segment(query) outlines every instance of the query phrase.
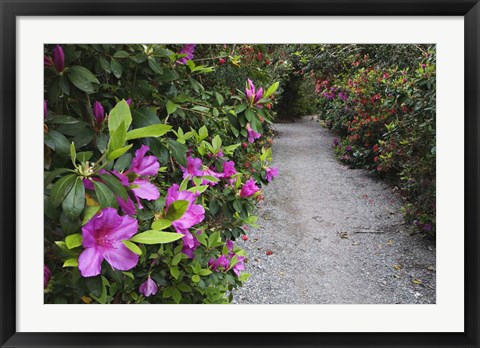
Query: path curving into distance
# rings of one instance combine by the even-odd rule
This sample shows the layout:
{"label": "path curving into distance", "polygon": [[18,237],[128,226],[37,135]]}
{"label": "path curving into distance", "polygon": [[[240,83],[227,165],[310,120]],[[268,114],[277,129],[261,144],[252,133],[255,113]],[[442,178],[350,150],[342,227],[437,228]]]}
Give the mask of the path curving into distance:
{"label": "path curving into distance", "polygon": [[[331,146],[334,135],[313,120],[303,119],[294,123],[276,124],[275,128],[278,133],[273,146],[273,165],[279,168],[279,177],[264,189],[266,200],[259,205],[257,212],[261,229],[249,229],[247,241],[238,240],[238,244],[246,249],[248,256],[246,270],[251,276],[243,287],[235,292],[234,303],[247,304],[275,303],[338,304],[345,303],[354,304],[436,303],[435,286],[435,246],[433,242],[421,238],[404,225],[400,209],[402,202],[389,186],[365,170],[351,169],[336,159]],[[273,254],[267,255],[269,249]]]}

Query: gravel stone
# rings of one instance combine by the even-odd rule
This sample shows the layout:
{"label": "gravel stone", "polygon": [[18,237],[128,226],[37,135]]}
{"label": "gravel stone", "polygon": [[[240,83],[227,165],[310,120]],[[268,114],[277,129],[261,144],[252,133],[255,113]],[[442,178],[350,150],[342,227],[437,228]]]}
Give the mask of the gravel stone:
{"label": "gravel stone", "polygon": [[[240,239],[237,243],[247,251],[246,272],[251,274],[245,285],[234,293],[235,303],[242,304],[429,304],[436,303],[436,250],[434,242],[413,234],[413,230],[404,224],[400,209],[402,201],[392,188],[366,170],[352,169],[335,158],[331,144],[335,136],[311,119],[305,119],[288,124],[274,124],[278,134],[273,145],[273,166],[279,167],[279,176],[263,190],[267,199],[257,207],[259,229],[249,229],[247,242]],[[271,249],[271,256],[265,253]]]}

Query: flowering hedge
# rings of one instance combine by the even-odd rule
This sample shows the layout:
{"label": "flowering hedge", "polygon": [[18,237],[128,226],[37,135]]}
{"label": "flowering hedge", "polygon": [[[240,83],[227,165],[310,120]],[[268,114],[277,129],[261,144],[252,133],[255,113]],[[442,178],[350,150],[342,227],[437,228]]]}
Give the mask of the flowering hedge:
{"label": "flowering hedge", "polygon": [[[343,138],[334,140],[333,147],[340,160],[353,166],[371,169],[395,183],[405,199],[405,204],[402,209],[407,221],[415,224],[424,232],[435,234],[435,181],[436,137],[435,126],[436,104],[436,59],[434,46],[422,47],[418,45],[410,45],[404,48],[392,46],[388,47],[371,45],[364,49],[376,58],[372,59],[368,53],[364,54],[357,53],[346,55],[342,61],[343,66],[331,74],[318,72],[315,88],[319,98],[320,114],[326,125]],[[402,57],[403,61],[392,61],[392,57]]]}
{"label": "flowering hedge", "polygon": [[[46,303],[226,303],[233,299],[233,290],[247,280],[248,274],[243,272],[246,255],[236,242],[241,238],[246,241],[246,226],[256,227],[255,202],[262,199],[261,187],[278,175],[278,169],[270,167],[272,134],[268,126],[273,117],[269,110],[279,83],[268,82],[268,74],[243,80],[244,87],[226,85],[221,76],[222,69],[236,68],[239,74],[269,66],[257,57],[265,47],[207,45],[193,45],[49,45],[45,46],[44,120],[45,164],[44,185],[44,243],[45,253],[44,282]],[[251,54],[252,47],[255,59],[242,59],[242,51]]]}

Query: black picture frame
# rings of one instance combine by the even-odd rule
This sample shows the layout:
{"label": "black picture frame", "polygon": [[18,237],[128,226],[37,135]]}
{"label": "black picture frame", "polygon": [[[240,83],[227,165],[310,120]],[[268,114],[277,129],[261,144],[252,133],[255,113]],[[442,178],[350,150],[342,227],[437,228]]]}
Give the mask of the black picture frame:
{"label": "black picture frame", "polygon": [[[480,6],[478,0],[392,0],[276,0],[139,0],[66,1],[52,0],[0,0],[1,32],[0,79],[1,103],[0,131],[0,188],[1,206],[0,259],[1,275],[0,298],[0,347],[116,347],[192,347],[196,346],[233,347],[301,347],[305,346],[338,347],[479,347],[479,341],[479,256],[478,222],[479,172],[479,124]],[[211,15],[215,16],[234,15],[305,15],[314,16],[323,15],[454,16],[464,16],[465,22],[465,238],[465,333],[195,333],[38,333],[16,332],[16,170],[16,127],[15,123],[16,59],[16,16],[88,16],[111,15],[119,16],[166,15]]]}

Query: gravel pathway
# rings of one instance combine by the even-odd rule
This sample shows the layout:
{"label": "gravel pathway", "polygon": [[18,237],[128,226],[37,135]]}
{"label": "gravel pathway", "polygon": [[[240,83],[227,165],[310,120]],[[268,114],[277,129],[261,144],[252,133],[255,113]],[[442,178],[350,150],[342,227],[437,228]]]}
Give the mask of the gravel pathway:
{"label": "gravel pathway", "polygon": [[313,120],[300,120],[295,123],[274,125],[278,133],[273,146],[273,165],[278,166],[280,174],[264,191],[266,199],[258,208],[260,228],[248,231],[249,240],[237,242],[247,250],[246,272],[252,274],[246,284],[235,293],[234,303],[316,304],[325,303],[337,304],[346,303],[354,304],[421,303],[435,303],[435,246],[433,242],[422,239],[405,226],[400,212],[401,200],[388,185],[372,176],[367,170],[350,169],[335,158],[331,146],[334,136]]}

